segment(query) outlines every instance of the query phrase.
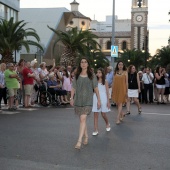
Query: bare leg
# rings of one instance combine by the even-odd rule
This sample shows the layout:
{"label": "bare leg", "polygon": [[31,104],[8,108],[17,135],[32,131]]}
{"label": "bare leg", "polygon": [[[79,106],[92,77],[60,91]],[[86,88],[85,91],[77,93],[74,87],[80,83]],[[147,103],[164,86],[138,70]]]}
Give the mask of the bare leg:
{"label": "bare leg", "polygon": [[79,135],[78,141],[75,147],[75,148],[80,149],[82,141],[82,139],[85,133],[86,129],[86,121],[87,115],[81,115],[80,118],[80,122]]}
{"label": "bare leg", "polygon": [[130,112],[130,98],[128,97],[126,105],[127,109],[127,114],[131,113]]}
{"label": "bare leg", "polygon": [[14,104],[14,96],[10,97],[9,98],[9,108],[12,108]]}
{"label": "bare leg", "polygon": [[67,103],[69,102],[67,97],[69,96],[65,95],[64,98]]}
{"label": "bare leg", "polygon": [[98,117],[99,113],[97,112],[95,112],[94,115],[94,131],[97,132],[98,132]]}
{"label": "bare leg", "polygon": [[88,144],[88,136],[87,129],[87,125],[86,123],[84,134],[84,140],[83,144],[86,145]]}
{"label": "bare leg", "polygon": [[120,120],[122,111],[122,103],[120,103],[116,104],[118,105],[118,112],[116,124],[120,124]]}
{"label": "bare leg", "polygon": [[108,119],[106,115],[107,114],[102,112],[101,114],[106,124],[107,129],[110,125],[108,121]]}
{"label": "bare leg", "polygon": [[138,97],[137,99],[135,96],[134,101],[138,108],[138,112],[141,113],[141,106],[139,102]]}
{"label": "bare leg", "polygon": [[161,94],[161,89],[157,88],[157,100],[159,104],[160,92]]}
{"label": "bare leg", "polygon": [[65,97],[61,96],[61,102],[65,104],[66,104],[66,101],[65,103],[64,98]]}
{"label": "bare leg", "polygon": [[161,102],[163,103],[164,102],[163,98],[165,90],[165,88],[162,88],[161,91]]}

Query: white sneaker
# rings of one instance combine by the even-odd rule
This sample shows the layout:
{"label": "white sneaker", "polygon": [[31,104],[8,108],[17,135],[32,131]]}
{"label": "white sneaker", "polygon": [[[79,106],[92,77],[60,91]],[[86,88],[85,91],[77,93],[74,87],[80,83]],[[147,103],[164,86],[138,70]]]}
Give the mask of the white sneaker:
{"label": "white sneaker", "polygon": [[93,136],[97,136],[98,135],[98,131],[96,131],[92,133]]}
{"label": "white sneaker", "polygon": [[112,129],[111,128],[109,123],[109,127],[106,127],[106,131],[108,132]]}

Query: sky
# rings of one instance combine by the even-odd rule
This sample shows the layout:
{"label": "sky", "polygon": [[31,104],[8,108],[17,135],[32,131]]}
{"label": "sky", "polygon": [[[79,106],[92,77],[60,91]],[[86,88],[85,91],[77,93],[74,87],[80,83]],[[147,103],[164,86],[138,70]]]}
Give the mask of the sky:
{"label": "sky", "polygon": [[[149,52],[153,55],[155,54],[156,50],[161,48],[163,46],[167,46],[168,44],[168,39],[170,35],[170,15],[168,15],[168,12],[170,12],[170,4],[169,0],[148,0],[148,18],[149,40]],[[92,20],[95,19],[99,21],[105,21],[107,15],[112,15],[113,0],[76,0],[79,4],[79,11],[84,15],[91,18]],[[37,8],[64,7],[68,9],[69,10],[71,10],[70,3],[74,1],[72,0],[20,0],[20,7],[23,8]],[[132,0],[115,0],[115,13],[118,17],[118,19],[131,19],[131,8]]]}

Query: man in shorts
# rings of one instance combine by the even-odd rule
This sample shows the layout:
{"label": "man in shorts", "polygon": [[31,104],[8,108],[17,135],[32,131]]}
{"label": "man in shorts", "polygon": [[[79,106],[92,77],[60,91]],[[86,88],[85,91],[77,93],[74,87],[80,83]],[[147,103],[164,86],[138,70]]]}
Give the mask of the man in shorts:
{"label": "man in shorts", "polygon": [[25,95],[24,100],[25,108],[28,108],[30,105],[29,106],[30,102],[29,104],[30,100],[30,97],[33,91],[33,84],[35,76],[31,69],[31,65],[30,62],[27,62],[24,69],[23,70],[23,80]]}
{"label": "man in shorts", "polygon": [[8,110],[10,110],[11,111],[16,109],[16,107],[14,107],[14,96],[17,96],[17,91],[20,85],[19,84],[20,79],[17,73],[16,72],[15,70],[14,72],[14,67],[13,63],[8,63],[7,66],[7,70],[5,70],[4,74],[6,86],[8,91],[9,99],[9,106]]}

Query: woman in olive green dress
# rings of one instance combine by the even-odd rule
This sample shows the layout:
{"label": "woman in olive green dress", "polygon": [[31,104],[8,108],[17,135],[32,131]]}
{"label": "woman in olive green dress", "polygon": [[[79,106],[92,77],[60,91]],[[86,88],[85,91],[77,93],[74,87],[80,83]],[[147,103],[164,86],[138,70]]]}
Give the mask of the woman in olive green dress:
{"label": "woman in olive green dress", "polygon": [[88,144],[88,137],[86,121],[87,115],[88,115],[92,112],[93,98],[93,89],[95,93],[96,93],[98,101],[98,107],[99,109],[101,104],[100,102],[100,98],[98,90],[98,85],[96,76],[95,76],[90,67],[89,62],[86,58],[82,58],[77,69],[77,72],[75,77],[73,81],[71,93],[70,103],[73,107],[74,105],[75,113],[80,116],[79,117],[80,121],[79,136],[77,143],[75,146],[75,149],[79,149],[81,148],[82,140],[83,136],[84,138],[83,144],[86,145]]}

